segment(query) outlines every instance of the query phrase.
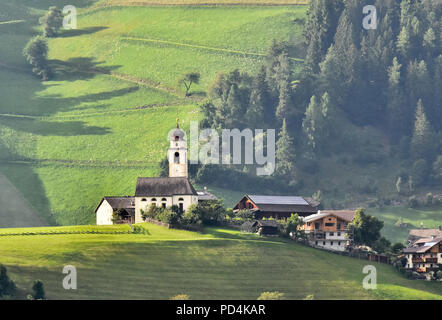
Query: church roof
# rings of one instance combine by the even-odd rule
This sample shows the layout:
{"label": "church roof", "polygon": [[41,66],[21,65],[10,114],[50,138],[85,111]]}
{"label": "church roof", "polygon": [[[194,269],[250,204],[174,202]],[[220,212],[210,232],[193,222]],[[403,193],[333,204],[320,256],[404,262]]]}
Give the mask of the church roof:
{"label": "church roof", "polygon": [[135,195],[137,197],[163,196],[184,195],[198,195],[188,178],[182,177],[168,177],[166,178],[138,178]]}
{"label": "church roof", "polygon": [[130,210],[135,208],[134,198],[133,196],[115,197],[111,197],[107,196],[102,198],[99,204],[95,210],[95,212],[98,210],[104,200],[106,200],[109,204],[114,210],[121,209],[125,209]]}

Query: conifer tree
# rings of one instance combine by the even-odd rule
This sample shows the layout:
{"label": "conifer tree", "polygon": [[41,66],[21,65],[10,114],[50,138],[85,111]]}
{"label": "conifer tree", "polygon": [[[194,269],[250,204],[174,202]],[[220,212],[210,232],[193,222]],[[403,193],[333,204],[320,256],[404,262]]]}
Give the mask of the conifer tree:
{"label": "conifer tree", "polygon": [[255,128],[263,128],[266,121],[265,116],[267,113],[267,109],[271,107],[271,102],[270,91],[267,84],[266,77],[266,71],[264,65],[258,74],[253,81],[252,86],[250,97],[250,103],[246,115],[249,124],[250,124]]}
{"label": "conifer tree", "polygon": [[294,174],[294,160],[295,156],[294,151],[294,142],[287,129],[286,119],[283,119],[282,127],[276,145],[276,171],[278,175],[289,177]]}
{"label": "conifer tree", "polygon": [[406,102],[403,91],[401,83],[401,71],[402,65],[397,61],[399,60],[395,57],[392,64],[388,69],[389,86],[388,87],[388,102],[387,106],[388,118],[390,133],[394,141],[397,141],[406,131],[410,126],[411,121],[411,117],[409,117],[409,113],[406,108]]}
{"label": "conifer tree", "polygon": [[404,26],[401,31],[398,37],[397,42],[397,50],[401,56],[404,61],[408,59],[410,55],[411,48],[410,35],[409,30]]}
{"label": "conifer tree", "polygon": [[435,145],[434,140],[435,138],[433,130],[428,120],[424,111],[422,100],[419,100],[417,105],[416,114],[416,118],[414,127],[413,136],[411,142],[411,150],[412,156],[416,159],[431,159],[434,153]]}

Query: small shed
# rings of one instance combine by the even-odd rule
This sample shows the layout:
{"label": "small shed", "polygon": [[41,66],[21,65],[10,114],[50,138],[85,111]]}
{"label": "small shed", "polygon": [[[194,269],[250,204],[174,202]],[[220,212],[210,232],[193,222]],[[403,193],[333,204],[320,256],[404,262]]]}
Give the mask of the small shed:
{"label": "small shed", "polygon": [[273,220],[256,220],[253,226],[257,231],[260,235],[277,235],[278,233],[278,225],[277,221]]}
{"label": "small shed", "polygon": [[255,233],[257,232],[256,225],[255,227],[256,223],[255,221],[245,221],[241,226],[241,230],[242,232],[251,233]]}

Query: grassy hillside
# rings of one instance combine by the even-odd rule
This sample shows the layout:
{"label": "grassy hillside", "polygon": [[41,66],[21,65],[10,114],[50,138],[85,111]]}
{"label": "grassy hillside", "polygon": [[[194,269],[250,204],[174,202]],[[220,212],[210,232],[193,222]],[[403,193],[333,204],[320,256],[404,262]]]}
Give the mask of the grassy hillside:
{"label": "grassy hillside", "polygon": [[[158,164],[167,151],[166,133],[174,126],[176,118],[180,118],[184,129],[188,128],[189,122],[200,118],[197,105],[204,97],[208,84],[217,72],[238,68],[252,72],[256,69],[273,38],[299,43],[306,6],[225,6],[216,8],[209,6],[176,7],[146,6],[135,8],[131,6],[103,7],[89,8],[102,2],[84,0],[75,4],[79,10],[78,30],[64,31],[59,38],[50,40],[50,63],[56,72],[52,81],[41,82],[33,76],[21,52],[27,41],[40,31],[38,19],[50,5],[64,6],[64,1],[13,1],[0,0],[0,42],[3,49],[0,53],[0,94],[3,98],[0,107],[0,171],[17,190],[17,197],[23,196],[38,213],[45,224],[88,224],[94,221],[93,210],[101,197],[107,195],[133,194],[137,176],[157,176],[159,168]],[[191,70],[201,72],[201,84],[192,88],[193,96],[186,99],[177,82],[182,74]],[[0,226],[38,226],[32,220],[20,215],[20,207],[7,220],[0,214]],[[10,207],[14,202],[2,199],[0,205]]]}
{"label": "grassy hillside", "polygon": [[[362,289],[363,268],[367,261],[354,259],[274,239],[262,239],[254,235],[246,235],[232,230],[209,228],[203,234],[184,231],[170,230],[154,225],[142,224],[146,234],[131,234],[127,226],[97,227],[90,226],[0,230],[0,257],[23,293],[29,292],[33,280],[40,278],[44,283],[48,298],[55,299],[166,299],[177,294],[186,293],[193,299],[255,299],[264,291],[279,291],[285,293],[287,299],[301,299],[312,293],[316,299],[442,299],[442,287],[437,283],[405,280],[390,265],[376,264],[378,279],[378,290],[369,291]],[[78,273],[78,290],[64,290],[61,285],[63,277],[62,268],[68,264],[76,266]],[[8,236],[3,234],[16,232],[36,233],[36,235]]]}
{"label": "grassy hillside", "polygon": [[[383,209],[370,209],[366,212],[377,217],[384,221],[384,227],[382,231],[383,235],[391,241],[404,243],[408,237],[409,230],[415,228],[420,228],[422,222],[423,228],[437,228],[442,225],[442,208],[417,209],[398,207],[387,207]],[[409,225],[408,227],[400,227],[398,224],[398,220]]]}
{"label": "grassy hillside", "polygon": [[309,0],[235,0],[170,0],[146,0],[142,1],[136,0],[102,0],[97,2],[97,6],[116,5],[138,5],[136,6],[145,5],[294,5],[305,4],[309,3]]}

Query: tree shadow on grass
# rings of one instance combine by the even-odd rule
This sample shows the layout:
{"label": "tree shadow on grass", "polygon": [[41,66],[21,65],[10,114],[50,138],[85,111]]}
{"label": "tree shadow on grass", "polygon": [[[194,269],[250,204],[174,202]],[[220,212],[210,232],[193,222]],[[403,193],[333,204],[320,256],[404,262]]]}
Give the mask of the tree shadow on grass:
{"label": "tree shadow on grass", "polygon": [[5,123],[3,123],[4,119],[0,118],[0,125],[5,125],[18,131],[26,132],[42,136],[69,136],[92,135],[105,135],[111,133],[111,128],[105,127],[89,126],[83,121],[62,121],[64,122],[56,121],[44,121],[36,119],[25,118],[21,119],[6,119]]}
{"label": "tree shadow on grass", "polygon": [[112,66],[99,66],[105,62],[101,61],[96,61],[96,59],[91,57],[74,57],[76,58],[71,58],[65,61],[56,59],[50,60],[49,63],[54,74],[53,80],[64,80],[68,81],[85,80],[90,79],[94,77],[98,74],[111,74],[112,71],[117,69],[121,67],[120,65]]}

